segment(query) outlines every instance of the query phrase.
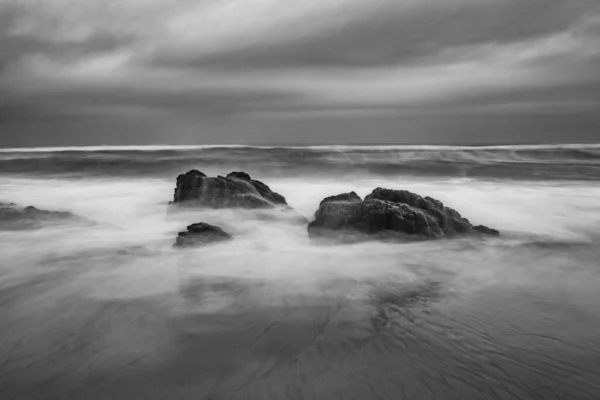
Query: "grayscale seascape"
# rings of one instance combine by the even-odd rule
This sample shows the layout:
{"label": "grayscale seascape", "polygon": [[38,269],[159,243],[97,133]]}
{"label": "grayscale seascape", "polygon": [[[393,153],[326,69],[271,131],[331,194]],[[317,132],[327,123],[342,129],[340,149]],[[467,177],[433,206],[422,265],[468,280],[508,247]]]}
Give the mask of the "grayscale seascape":
{"label": "grayscale seascape", "polygon": [[600,0],[0,0],[0,400],[600,400]]}

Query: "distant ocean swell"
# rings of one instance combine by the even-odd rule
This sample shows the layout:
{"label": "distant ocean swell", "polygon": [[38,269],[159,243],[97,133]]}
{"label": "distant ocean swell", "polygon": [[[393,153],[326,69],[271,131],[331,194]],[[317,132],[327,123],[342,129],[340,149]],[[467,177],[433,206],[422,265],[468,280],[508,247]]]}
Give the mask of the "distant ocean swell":
{"label": "distant ocean swell", "polygon": [[428,146],[322,146],[300,147],[218,146],[177,146],[109,147],[0,149],[0,170],[5,174],[24,174],[84,176],[170,176],[190,168],[212,168],[223,172],[229,169],[248,169],[265,176],[287,176],[291,173],[319,175],[416,175],[450,177],[470,177],[554,180],[600,180],[600,145],[529,145],[525,146],[488,146],[480,147]]}

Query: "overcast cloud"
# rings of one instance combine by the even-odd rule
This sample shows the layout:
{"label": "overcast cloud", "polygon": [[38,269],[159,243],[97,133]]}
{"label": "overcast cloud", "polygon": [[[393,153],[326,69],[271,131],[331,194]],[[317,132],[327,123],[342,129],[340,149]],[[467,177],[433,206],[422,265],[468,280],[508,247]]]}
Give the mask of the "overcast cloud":
{"label": "overcast cloud", "polygon": [[[600,0],[326,0],[0,0],[0,145],[41,145],[55,139],[66,144],[95,144],[122,139],[134,143],[302,142],[322,128],[341,131],[339,142],[366,142],[364,130],[367,125],[374,142],[452,142],[455,137],[477,142],[479,135],[443,131],[463,128],[469,119],[485,130],[485,116],[493,113],[490,123],[504,116],[502,127],[511,126],[526,141],[597,141],[600,109]],[[570,131],[545,136],[543,132],[528,132],[532,126],[519,124],[527,114],[527,121],[551,114],[554,122],[557,113]],[[98,128],[109,124],[112,137]],[[431,125],[431,118],[444,121],[438,126]],[[419,118],[429,122],[417,129]],[[113,133],[120,129],[128,131],[120,136]]]}

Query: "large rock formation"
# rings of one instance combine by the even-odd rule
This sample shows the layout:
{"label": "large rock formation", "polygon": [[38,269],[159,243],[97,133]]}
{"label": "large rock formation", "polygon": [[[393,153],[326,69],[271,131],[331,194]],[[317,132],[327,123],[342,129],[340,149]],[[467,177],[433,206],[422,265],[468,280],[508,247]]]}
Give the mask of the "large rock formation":
{"label": "large rock formation", "polygon": [[352,241],[371,238],[422,239],[446,237],[475,234],[480,235],[499,235],[499,231],[483,226],[474,226],[454,209],[445,206],[439,201],[430,197],[423,197],[407,191],[377,188],[363,200],[354,192],[342,194],[325,198],[320,204],[319,208],[315,214],[315,220],[308,225],[308,232],[311,239],[324,238],[342,241]]}
{"label": "large rock formation", "polygon": [[172,204],[183,207],[230,208],[263,209],[279,206],[289,208],[284,197],[274,192],[265,184],[259,181],[251,179],[249,175],[243,172],[232,172],[226,176],[208,177],[203,172],[192,170],[184,174],[178,176]]}
{"label": "large rock formation", "polygon": [[40,210],[32,206],[25,207],[21,207],[14,203],[10,203],[0,202],[0,230],[35,229],[54,224],[70,222],[87,223],[92,223],[69,212]]}
{"label": "large rock formation", "polygon": [[231,240],[232,236],[218,227],[206,223],[200,222],[187,226],[187,232],[179,232],[174,247],[184,248],[185,247],[197,247],[213,243]]}
{"label": "large rock formation", "polygon": [[173,200],[170,204],[170,210],[211,209],[218,209],[229,208],[251,210],[253,217],[268,220],[279,220],[288,221],[295,224],[307,224],[308,220],[289,206],[283,196],[273,191],[264,183],[253,179],[246,172],[232,172],[226,176],[208,177],[203,173],[197,170],[192,170],[178,176]]}

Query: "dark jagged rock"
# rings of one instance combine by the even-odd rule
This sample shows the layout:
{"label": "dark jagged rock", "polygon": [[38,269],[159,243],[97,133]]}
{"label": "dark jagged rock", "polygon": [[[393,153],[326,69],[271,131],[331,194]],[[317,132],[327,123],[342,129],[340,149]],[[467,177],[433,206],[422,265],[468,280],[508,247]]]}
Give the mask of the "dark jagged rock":
{"label": "dark jagged rock", "polygon": [[330,196],[322,200],[320,204],[326,203],[329,202],[347,202],[351,203],[362,202],[362,199],[353,191],[354,192],[340,194],[338,195]]}
{"label": "dark jagged rock", "polygon": [[32,206],[20,207],[14,203],[10,203],[0,202],[0,230],[36,229],[45,226],[59,223],[74,222],[90,222],[69,212],[59,211],[50,211],[38,209]]}
{"label": "dark jagged rock", "polygon": [[206,245],[212,243],[220,242],[233,239],[232,236],[218,227],[206,223],[200,222],[187,226],[187,232],[179,232],[174,247],[184,248],[185,247],[197,247]]}
{"label": "dark jagged rock", "polygon": [[184,174],[178,176],[173,200],[170,204],[170,211],[181,209],[207,208],[211,209],[234,208],[259,211],[260,217],[266,220],[282,220],[297,224],[305,224],[309,221],[289,206],[283,196],[273,191],[264,183],[253,179],[246,172],[231,172],[226,176],[208,177],[203,173],[197,170],[192,170]]}
{"label": "dark jagged rock", "polygon": [[499,235],[499,231],[483,226],[473,226],[455,210],[445,206],[439,201],[430,197],[423,197],[407,191],[377,188],[362,201],[354,192],[328,197],[321,202],[319,208],[315,214],[315,220],[308,225],[308,232],[311,239],[324,238],[345,241],[353,241],[374,238],[388,238],[409,240],[459,236],[472,234],[487,235]]}
{"label": "dark jagged rock", "polygon": [[251,179],[249,175],[243,172],[232,172],[226,176],[208,177],[203,172],[192,170],[184,174],[178,176],[172,205],[183,207],[228,208],[263,209],[273,208],[277,206],[289,208],[285,199],[282,195],[274,192],[265,184],[259,181]]}
{"label": "dark jagged rock", "polygon": [[250,175],[244,172],[231,172],[225,177],[231,179],[235,179],[247,181],[251,182],[251,178]]}

